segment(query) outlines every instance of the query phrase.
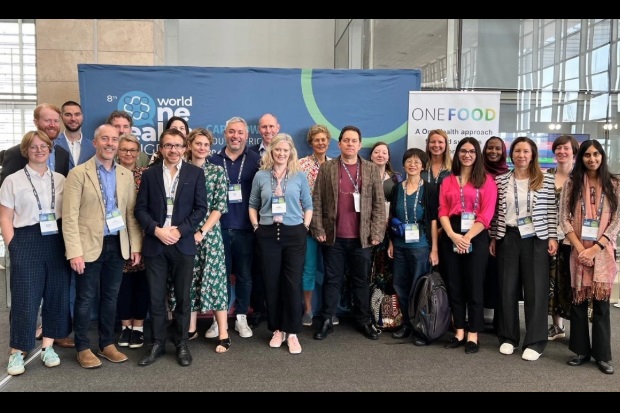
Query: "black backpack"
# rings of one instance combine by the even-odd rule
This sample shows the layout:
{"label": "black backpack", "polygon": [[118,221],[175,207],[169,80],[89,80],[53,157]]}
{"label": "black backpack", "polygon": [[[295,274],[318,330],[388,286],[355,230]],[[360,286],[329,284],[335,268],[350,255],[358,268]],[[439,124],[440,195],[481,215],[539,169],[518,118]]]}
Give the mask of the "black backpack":
{"label": "black backpack", "polygon": [[451,322],[451,314],[446,287],[441,276],[438,271],[433,271],[423,276],[417,281],[410,297],[409,306],[409,313],[414,332],[421,338],[429,342],[437,339],[444,335],[449,329]]}

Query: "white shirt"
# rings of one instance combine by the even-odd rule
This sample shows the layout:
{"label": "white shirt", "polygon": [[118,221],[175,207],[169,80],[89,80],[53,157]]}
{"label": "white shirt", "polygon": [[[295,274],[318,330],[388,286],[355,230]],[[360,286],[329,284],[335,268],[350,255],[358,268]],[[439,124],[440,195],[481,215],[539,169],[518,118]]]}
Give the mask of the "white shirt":
{"label": "white shirt", "polygon": [[74,162],[74,165],[78,165],[78,163],[81,151],[81,144],[83,137],[83,136],[80,132],[80,138],[74,142],[72,141],[67,138],[67,142]]}
{"label": "white shirt", "polygon": [[[51,184],[51,172],[49,168],[42,176],[27,165],[26,167],[30,175],[32,186],[23,169],[20,170],[8,176],[3,183],[0,189],[0,204],[6,207],[14,210],[13,227],[17,228],[34,225],[39,223],[39,210],[37,201],[33,191],[33,185],[36,190],[38,196],[41,203],[42,213],[51,212],[51,201],[52,197]],[[57,220],[61,218],[62,197],[64,188],[65,177],[57,172],[53,172],[54,176],[55,196],[55,212]]]}

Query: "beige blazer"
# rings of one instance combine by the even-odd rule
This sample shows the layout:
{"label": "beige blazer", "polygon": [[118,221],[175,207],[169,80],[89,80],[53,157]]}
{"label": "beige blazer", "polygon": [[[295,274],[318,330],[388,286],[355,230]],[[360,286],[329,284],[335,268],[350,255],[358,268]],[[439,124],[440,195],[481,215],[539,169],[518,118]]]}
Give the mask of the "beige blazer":
{"label": "beige blazer", "polygon": [[[95,156],[86,162],[71,169],[66,179],[62,207],[62,229],[65,245],[67,259],[83,256],[85,262],[95,262],[102,253],[105,219],[105,209],[96,168]],[[132,172],[117,164],[116,169],[116,191],[118,207],[126,227],[119,232],[120,236],[121,249],[123,258],[128,259],[133,252],[141,252],[142,242],[142,231],[133,214],[136,197],[135,185]]]}

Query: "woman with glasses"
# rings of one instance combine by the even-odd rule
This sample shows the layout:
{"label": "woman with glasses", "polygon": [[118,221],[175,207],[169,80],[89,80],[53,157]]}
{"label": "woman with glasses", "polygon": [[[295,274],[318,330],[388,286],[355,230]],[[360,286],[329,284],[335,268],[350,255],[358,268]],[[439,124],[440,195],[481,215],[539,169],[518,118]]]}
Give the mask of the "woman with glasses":
{"label": "woman with glasses", "polygon": [[[118,316],[121,320],[121,333],[117,343],[119,347],[128,347],[132,349],[143,347],[144,341],[144,322],[149,308],[149,292],[143,259],[140,260],[139,264],[134,266],[131,258],[126,261],[123,271],[123,276],[117,301],[117,308]],[[140,143],[136,136],[131,134],[122,134],[119,139],[118,157],[121,165],[133,172],[136,194],[141,183],[142,172],[148,167],[137,167],[137,162],[140,151]]]}
{"label": "woman with glasses", "polygon": [[[484,329],[484,316],[483,305],[485,272],[489,253],[489,235],[488,230],[494,213],[497,196],[497,188],[493,179],[485,170],[479,142],[474,137],[465,137],[458,143],[452,163],[451,175],[446,178],[440,188],[439,205],[439,219],[444,232],[440,240],[440,255],[444,270],[443,277],[446,284],[456,334],[446,342],[445,348],[455,348],[465,344],[465,353],[469,354],[478,352],[479,346],[478,333]],[[465,337],[465,328],[469,331]]]}
{"label": "woman with glasses", "polygon": [[71,333],[71,322],[69,302],[69,290],[71,275],[71,268],[66,260],[61,221],[62,215],[61,208],[66,177],[49,169],[47,163],[53,143],[44,131],[29,131],[23,136],[20,146],[20,153],[29,160],[24,168],[8,176],[0,189],[0,227],[3,239],[9,253],[11,264],[10,280],[11,300],[10,335],[10,355],[7,370],[8,375],[24,374],[26,353],[34,349],[38,310],[42,300],[42,317],[43,335],[40,357],[46,368],[60,365],[60,359],[53,349],[54,339],[66,338]]}
{"label": "woman with glasses", "polygon": [[[387,251],[388,256],[393,259],[393,285],[398,298],[403,319],[403,326],[392,334],[392,338],[401,339],[410,337],[413,332],[409,311],[409,299],[412,291],[418,279],[423,275],[431,271],[431,266],[438,265],[438,246],[437,223],[438,197],[437,188],[434,183],[424,181],[421,176],[429,160],[428,156],[420,148],[410,148],[403,154],[403,164],[407,179],[401,183],[394,185],[390,195],[391,200],[389,218],[397,217],[405,226],[405,233],[396,235],[389,231],[389,245]],[[419,346],[429,344],[421,338],[415,337],[414,344]]]}
{"label": "woman with glasses", "polygon": [[510,148],[510,156],[515,169],[496,177],[498,192],[498,204],[492,222],[490,252],[497,257],[500,298],[498,309],[498,329],[497,333],[500,344],[499,352],[506,355],[512,354],[520,342],[519,299],[522,291],[523,295],[526,332],[523,344],[522,360],[537,361],[547,345],[547,312],[549,297],[549,260],[557,251],[557,210],[555,204],[555,187],[553,175],[543,173],[538,163],[538,148],[533,140],[525,136],[514,139]]}
{"label": "woman with glasses", "polygon": [[[618,216],[618,208],[620,197],[620,180],[609,172],[605,151],[597,140],[589,140],[582,143],[577,153],[572,176],[564,185],[560,200],[560,224],[572,247],[570,255],[570,265],[571,285],[573,294],[570,318],[571,328],[569,349],[577,355],[567,361],[570,366],[579,366],[589,361],[591,357],[595,359],[600,370],[606,374],[614,374],[614,369],[610,362],[612,358],[611,350],[610,297],[618,269],[615,257],[616,238],[620,229],[620,220]],[[592,301],[593,310],[591,340],[588,316],[588,301]]]}

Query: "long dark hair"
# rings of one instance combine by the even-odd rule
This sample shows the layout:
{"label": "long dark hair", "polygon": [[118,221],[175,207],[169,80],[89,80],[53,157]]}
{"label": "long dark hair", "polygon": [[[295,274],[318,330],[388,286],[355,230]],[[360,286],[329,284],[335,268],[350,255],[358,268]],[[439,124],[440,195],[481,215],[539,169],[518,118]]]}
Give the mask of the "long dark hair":
{"label": "long dark hair", "polygon": [[582,186],[584,175],[588,173],[583,158],[588,148],[594,146],[597,151],[601,154],[601,163],[597,172],[602,186],[602,190],[610,205],[611,215],[615,214],[618,207],[618,201],[614,193],[614,188],[613,183],[618,181],[618,177],[610,173],[608,167],[606,154],[601,144],[596,140],[586,140],[580,145],[576,156],[572,174],[573,188],[569,201],[570,211],[573,212],[578,204]]}
{"label": "long dark hair", "polygon": [[391,159],[391,154],[389,146],[387,143],[380,141],[374,144],[370,150],[369,159],[372,163],[372,154],[377,147],[382,145],[386,146],[388,154],[388,160],[385,166],[385,170],[388,174],[391,177],[395,175],[396,173],[392,166]]}
{"label": "long dark hair", "polygon": [[461,163],[459,157],[459,153],[461,148],[465,143],[469,143],[473,145],[476,153],[474,162],[469,180],[475,188],[479,188],[486,182],[486,173],[484,167],[484,162],[482,158],[480,145],[477,139],[470,137],[462,138],[457,145],[452,161],[452,166],[451,170],[453,175],[458,176],[461,172]]}

